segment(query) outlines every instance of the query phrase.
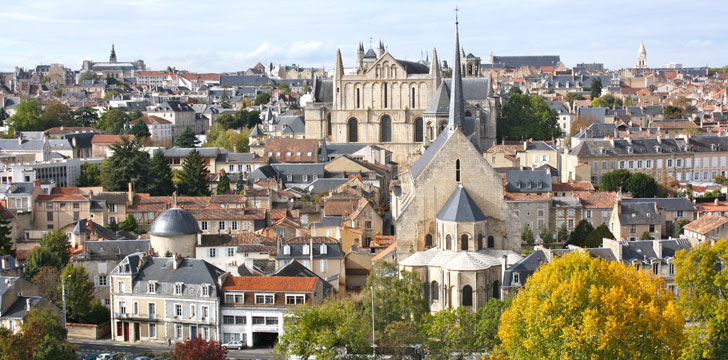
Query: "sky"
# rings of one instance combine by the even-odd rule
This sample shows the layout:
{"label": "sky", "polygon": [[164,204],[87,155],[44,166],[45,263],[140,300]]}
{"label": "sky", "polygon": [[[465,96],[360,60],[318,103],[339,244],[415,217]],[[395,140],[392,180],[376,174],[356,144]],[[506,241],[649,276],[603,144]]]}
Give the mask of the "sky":
{"label": "sky", "polygon": [[634,0],[630,1],[504,0],[473,1],[387,0],[254,1],[180,0],[32,0],[0,0],[0,71],[11,71],[15,66],[33,67],[39,64],[61,63],[74,70],[80,68],[84,59],[107,62],[113,42],[119,61],[145,60],[148,69],[161,70],[169,66],[196,72],[242,71],[258,63],[289,64],[333,68],[337,48],[341,49],[345,68],[354,66],[357,44],[361,41],[368,47],[371,39],[375,48],[381,38],[390,53],[398,59],[417,60],[436,47],[440,58],[452,63],[454,42],[454,8],[459,7],[461,46],[487,63],[490,55],[558,55],[567,67],[583,62],[600,62],[610,69],[634,66],[640,42],[645,42],[648,66],[656,67],[673,61],[689,66],[721,66],[728,63],[728,20],[719,1]]}

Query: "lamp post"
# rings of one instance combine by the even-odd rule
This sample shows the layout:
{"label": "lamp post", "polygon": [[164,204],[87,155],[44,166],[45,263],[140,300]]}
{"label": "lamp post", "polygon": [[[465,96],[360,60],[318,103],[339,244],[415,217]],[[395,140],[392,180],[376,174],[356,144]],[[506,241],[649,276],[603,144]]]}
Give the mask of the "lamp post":
{"label": "lamp post", "polygon": [[373,286],[370,286],[371,297],[371,301],[372,319],[371,318],[372,326],[372,339],[373,357],[376,357],[376,349],[375,338],[374,309],[374,297]]}
{"label": "lamp post", "polygon": [[63,326],[65,329],[67,320],[66,313],[66,302],[65,293],[66,295],[65,286],[65,282],[69,277],[70,279],[71,275],[68,275],[62,279],[62,296],[63,316]]}

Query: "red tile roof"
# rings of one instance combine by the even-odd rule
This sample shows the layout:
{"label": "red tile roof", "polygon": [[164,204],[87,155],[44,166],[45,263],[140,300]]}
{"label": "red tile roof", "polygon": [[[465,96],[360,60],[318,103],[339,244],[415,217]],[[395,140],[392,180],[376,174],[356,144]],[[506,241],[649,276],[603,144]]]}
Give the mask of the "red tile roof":
{"label": "red tile roof", "polygon": [[582,192],[587,191],[591,192],[595,191],[594,186],[589,182],[577,182],[573,183],[552,183],[552,191],[556,192],[557,191],[567,191]]}
{"label": "red tile roof", "polygon": [[316,284],[318,279],[314,277],[298,277],[276,276],[228,276],[223,285],[223,290],[259,291],[302,292],[310,292],[315,291]]}
{"label": "red tile roof", "polygon": [[584,208],[609,209],[613,208],[616,200],[616,192],[595,192],[591,193],[587,192],[580,192],[576,194],[578,198],[579,197]]}
{"label": "red tile roof", "polygon": [[286,162],[299,163],[297,162],[308,163],[317,162],[319,146],[318,140],[312,139],[277,138],[271,138],[266,141],[264,152],[265,156],[270,156],[277,161],[282,162]]}
{"label": "red tile roof", "polygon": [[126,137],[127,139],[131,141],[133,139],[133,135],[94,135],[94,136],[91,141],[92,144],[97,143],[108,143],[108,144],[120,142],[122,141],[122,137]]}
{"label": "red tile roof", "polygon": [[696,232],[704,235],[713,230],[728,223],[728,217],[721,216],[717,215],[705,215],[697,219],[684,226],[684,229]]}

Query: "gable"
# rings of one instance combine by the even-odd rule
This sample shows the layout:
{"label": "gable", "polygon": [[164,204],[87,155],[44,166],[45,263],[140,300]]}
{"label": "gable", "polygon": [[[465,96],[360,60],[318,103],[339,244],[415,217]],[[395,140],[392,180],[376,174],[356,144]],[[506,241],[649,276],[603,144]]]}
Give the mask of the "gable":
{"label": "gable", "polygon": [[331,172],[355,172],[359,171],[364,172],[368,172],[371,170],[360,164],[352,159],[345,156],[340,156],[333,160],[328,162],[324,167],[326,171]]}
{"label": "gable", "polygon": [[400,64],[398,60],[393,57],[392,55],[387,52],[385,52],[382,56],[369,66],[364,74],[373,76],[377,74],[376,73],[377,66],[381,68],[386,67],[390,67],[394,64],[396,66],[398,75],[396,78],[404,77],[399,75],[400,73],[407,74],[405,68]]}

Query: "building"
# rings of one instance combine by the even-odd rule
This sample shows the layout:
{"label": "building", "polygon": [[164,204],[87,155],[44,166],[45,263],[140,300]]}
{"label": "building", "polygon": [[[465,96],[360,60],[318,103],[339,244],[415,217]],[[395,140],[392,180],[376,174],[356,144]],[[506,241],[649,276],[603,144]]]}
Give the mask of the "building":
{"label": "building", "polygon": [[152,342],[165,343],[170,340],[181,342],[198,336],[206,340],[220,341],[219,331],[220,327],[219,311],[220,307],[220,291],[227,274],[203,260],[184,258],[176,255],[172,257],[155,257],[141,253],[135,253],[124,258],[110,273],[110,288],[112,331],[112,340],[127,342]]}
{"label": "building", "polygon": [[642,238],[645,234],[651,239],[661,239],[662,235],[661,230],[661,220],[659,210],[656,202],[625,202],[618,194],[617,199],[614,205],[608,227],[616,239],[634,241]]}
{"label": "building", "polygon": [[201,235],[201,231],[195,218],[189,211],[178,207],[174,207],[166,210],[157,216],[149,231],[151,247],[155,253],[166,256],[177,255],[184,257],[195,257],[195,248],[199,241]]}
{"label": "building", "polygon": [[4,328],[9,330],[13,333],[19,332],[26,316],[29,311],[34,308],[49,308],[59,316],[61,311],[49,301],[40,296],[40,288],[26,280],[19,277],[0,276],[0,328]]}
{"label": "building", "polygon": [[282,241],[275,258],[276,262],[276,268],[280,268],[292,261],[298,262],[313,272],[334,287],[334,289],[339,289],[341,275],[344,270],[344,255],[342,251],[340,243],[335,239],[327,237],[323,237],[303,236]]}
{"label": "building", "polygon": [[714,244],[718,241],[722,239],[728,238],[728,217],[709,214],[700,217],[700,218],[691,222],[683,227],[683,233],[688,239],[693,246],[704,243]]}
{"label": "building", "polygon": [[82,72],[90,71],[98,75],[103,79],[110,78],[121,80],[134,77],[137,71],[147,70],[143,60],[137,60],[133,62],[118,62],[114,46],[112,43],[112,47],[109,60],[108,62],[96,62],[89,60],[83,60]]}
{"label": "building", "polygon": [[647,62],[646,58],[647,56],[645,47],[643,42],[642,42],[638,51],[637,62],[635,66],[635,68],[642,69],[647,68]]}

